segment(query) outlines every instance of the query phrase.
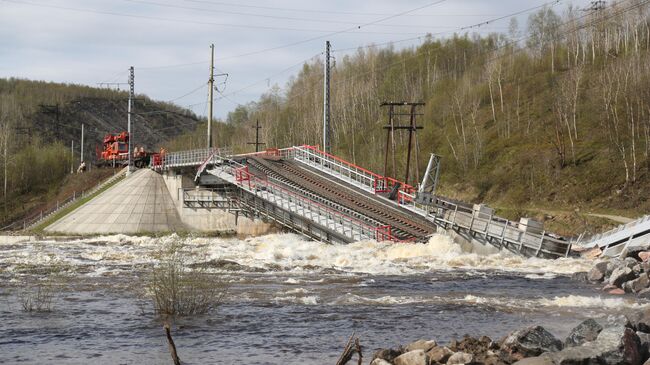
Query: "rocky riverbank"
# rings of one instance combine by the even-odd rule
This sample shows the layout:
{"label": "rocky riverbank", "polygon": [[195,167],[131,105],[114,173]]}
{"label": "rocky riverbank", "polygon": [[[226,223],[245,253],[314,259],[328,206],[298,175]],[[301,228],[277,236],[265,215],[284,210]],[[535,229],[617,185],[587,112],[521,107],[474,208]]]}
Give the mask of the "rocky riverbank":
{"label": "rocky riverbank", "polygon": [[616,258],[602,259],[598,261],[589,272],[574,274],[576,278],[596,283],[604,283],[603,290],[611,294],[619,294],[632,293],[642,298],[650,299],[650,252],[647,247],[635,247],[628,249],[624,249],[620,256]]}
{"label": "rocky riverbank", "polygon": [[420,340],[395,349],[382,349],[375,352],[370,365],[433,365],[441,364],[530,365],[617,364],[650,365],[650,309],[629,314],[625,323],[604,327],[593,319],[585,320],[574,328],[563,342],[541,326],[533,326],[514,331],[497,342],[485,336],[478,338],[467,336],[460,340],[453,340],[447,345],[438,344],[435,340]]}
{"label": "rocky riverbank", "polygon": [[[650,308],[628,314],[625,321],[618,324],[605,326],[593,319],[588,319],[577,325],[563,341],[557,338],[541,326],[533,326],[515,331],[500,340],[495,341],[485,336],[478,338],[467,336],[460,340],[454,340],[446,345],[439,344],[434,340],[420,340],[395,349],[382,349],[376,352],[371,361],[371,365],[435,365],[439,364],[534,365],[615,364],[650,365]],[[650,247],[637,247],[624,250],[618,258],[599,258],[590,271],[577,273],[572,277],[576,280],[603,284],[603,291],[613,295],[634,294],[641,298],[650,299]],[[597,257],[599,253],[589,252]]]}

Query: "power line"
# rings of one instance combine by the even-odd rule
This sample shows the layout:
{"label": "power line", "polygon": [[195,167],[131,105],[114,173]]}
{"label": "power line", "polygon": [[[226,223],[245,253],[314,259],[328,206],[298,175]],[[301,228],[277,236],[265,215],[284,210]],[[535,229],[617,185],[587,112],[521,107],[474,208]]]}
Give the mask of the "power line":
{"label": "power line", "polygon": [[[203,12],[209,12],[221,14],[227,14],[265,18],[306,22],[333,24],[358,25],[358,22],[343,21],[328,19],[319,19],[299,17],[280,16],[276,15],[251,13],[235,11],[219,10],[205,8],[168,4],[150,1],[140,0],[124,0],[122,1],[167,8],[189,10]],[[449,28],[452,26],[423,25],[406,24],[374,24],[373,26],[401,28]]]}
{"label": "power line", "polygon": [[182,99],[190,95],[191,95],[200,90],[206,86],[203,82],[201,85],[194,89],[178,97],[168,100],[167,102],[171,103],[178,100]]}
{"label": "power line", "polygon": [[[266,10],[285,11],[293,12],[312,13],[325,14],[348,15],[371,16],[387,16],[392,14],[384,13],[372,13],[352,12],[328,10],[320,10],[300,8],[293,8],[273,7],[267,6],[249,5],[237,3],[231,3],[218,1],[200,0],[184,0],[188,2],[236,7],[243,8],[250,8]],[[441,17],[445,16],[460,17],[496,16],[499,15],[477,14],[405,14],[401,16],[422,17]]]}
{"label": "power line", "polygon": [[[256,29],[281,31],[324,33],[330,34],[334,31],[325,29],[314,29],[268,26],[247,24],[225,23],[210,22],[206,21],[181,19],[144,15],[140,15],[93,9],[87,9],[64,6],[37,3],[21,0],[0,0],[1,1],[38,7],[48,8],[67,11],[97,14],[132,18],[181,23],[200,25],[231,27],[247,29]],[[350,28],[342,31],[334,32],[336,34],[343,33],[366,34],[399,34],[394,32],[357,31],[363,26],[373,25],[370,23]],[[402,34],[418,34],[416,33],[399,33]],[[439,0],[442,2],[447,0]]]}
{"label": "power line", "polygon": [[266,81],[270,81],[271,79],[297,67],[301,66],[317,57],[323,53],[321,52],[309,58],[299,62],[284,69],[272,75],[263,78],[248,85],[234,91],[228,93],[224,95],[224,97],[233,95]]}
{"label": "power line", "polygon": [[489,24],[494,22],[526,13],[548,6],[554,7],[559,4],[563,0],[555,0],[536,6],[532,7],[502,16],[466,26],[458,27],[452,30],[443,32],[422,34],[421,36],[404,39],[384,42],[382,43],[364,46],[352,47],[335,50],[332,52],[341,52],[351,50],[356,50],[364,48],[372,48],[404,42],[408,41],[419,40],[426,37],[430,37],[447,34],[457,31],[467,30]]}

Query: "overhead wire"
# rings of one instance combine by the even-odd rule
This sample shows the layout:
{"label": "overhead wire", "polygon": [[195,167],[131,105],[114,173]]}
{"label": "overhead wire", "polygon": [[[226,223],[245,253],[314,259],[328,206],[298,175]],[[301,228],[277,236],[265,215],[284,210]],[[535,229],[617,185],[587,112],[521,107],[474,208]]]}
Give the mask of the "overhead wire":
{"label": "overhead wire", "polygon": [[[316,23],[354,25],[358,25],[358,22],[354,22],[328,19],[319,19],[299,17],[279,16],[278,15],[264,14],[250,13],[235,11],[222,10],[185,6],[174,4],[170,4],[144,0],[121,0],[124,1],[139,4],[155,6],[176,9],[189,10],[203,12],[208,12],[220,14],[227,14],[274,19]],[[400,28],[449,28],[453,26],[426,25],[406,24],[373,24],[373,26]]]}
{"label": "overhead wire", "polygon": [[[276,7],[243,4],[239,3],[231,3],[219,1],[201,0],[184,0],[188,2],[206,4],[227,6],[245,8],[250,8],[267,10],[311,13],[345,15],[374,16],[386,16],[392,14],[386,13],[369,13],[353,12],[330,10],[315,10],[315,9]],[[486,14],[409,14],[403,16],[420,17],[453,16],[462,17],[486,16]]]}
{"label": "overhead wire", "polygon": [[403,39],[384,42],[377,44],[366,45],[366,46],[351,47],[333,50],[334,53],[352,50],[356,50],[366,48],[376,48],[385,45],[389,45],[408,41],[419,40],[423,38],[448,34],[456,31],[460,31],[480,27],[494,22],[530,12],[548,6],[553,7],[561,3],[564,0],[553,0],[539,5],[521,10],[505,15],[483,21],[469,25],[458,27],[452,30],[442,32],[421,34],[420,36]]}
{"label": "overhead wire", "polygon": [[[196,20],[191,20],[145,15],[133,14],[102,10],[90,9],[39,3],[23,0],[0,0],[6,2],[25,5],[77,12],[97,14],[132,18],[181,23],[189,24],[218,26],[239,28],[248,29],[255,29],[279,31],[305,32],[320,33],[327,33],[325,36],[333,34],[345,33],[364,34],[397,34],[394,32],[359,31],[356,29],[361,29],[361,25],[341,31],[334,31],[327,29],[313,29],[269,26],[248,24],[224,23]],[[400,33],[403,34],[417,34],[415,33]],[[439,0],[440,3],[447,0]],[[363,26],[372,25],[370,24],[364,24]]]}

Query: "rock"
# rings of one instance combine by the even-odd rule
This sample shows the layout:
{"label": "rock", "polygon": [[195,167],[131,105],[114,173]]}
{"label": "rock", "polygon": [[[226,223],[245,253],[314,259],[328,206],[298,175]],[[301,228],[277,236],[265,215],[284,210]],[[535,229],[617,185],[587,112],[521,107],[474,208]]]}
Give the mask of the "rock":
{"label": "rock", "polygon": [[642,290],[648,288],[650,285],[650,279],[647,274],[644,273],[636,279],[626,282],[626,286],[630,288],[630,292],[634,293],[638,293]]}
{"label": "rock", "polygon": [[611,275],[609,279],[609,283],[616,286],[620,288],[624,282],[635,279],[634,274],[631,268],[624,266],[625,267],[620,267],[614,270]]}
{"label": "rock", "polygon": [[636,264],[636,265],[632,267],[633,272],[638,276],[644,271],[641,264]]}
{"label": "rock", "polygon": [[635,258],[631,257],[626,257],[624,260],[625,263],[627,267],[632,268],[637,265],[638,265],[640,261]]}
{"label": "rock", "polygon": [[650,273],[650,261],[645,261],[640,264],[643,272],[648,273]]}
{"label": "rock", "polygon": [[624,261],[618,258],[614,258],[607,261],[607,264],[606,277],[610,277],[613,272],[617,269],[621,267],[624,267],[625,265]]}
{"label": "rock", "polygon": [[391,363],[386,361],[387,360],[379,359],[375,359],[369,364],[372,365],[392,365]]}
{"label": "rock", "polygon": [[436,341],[432,340],[425,340],[421,339],[410,344],[405,347],[405,352],[407,352],[415,350],[422,350],[426,352],[437,346],[437,345]]}
{"label": "rock", "polygon": [[458,352],[454,354],[448,359],[446,364],[451,365],[455,364],[460,365],[468,364],[472,363],[474,358],[472,354],[467,353],[463,352]]}
{"label": "rock", "polygon": [[589,281],[588,278],[588,272],[577,272],[572,274],[571,279],[574,281],[582,282],[586,282]]}
{"label": "rock", "polygon": [[479,340],[470,336],[466,336],[461,340],[456,342],[455,346],[452,348],[456,352],[464,352],[473,354],[477,355],[487,353],[489,347],[492,342],[490,338],[486,336],[482,336]]}
{"label": "rock", "polygon": [[587,277],[589,281],[596,282],[602,282],[605,278],[607,271],[608,263],[604,261],[598,263],[588,272]]}
{"label": "rock", "polygon": [[404,352],[399,350],[391,349],[381,349],[376,351],[373,356],[373,360],[378,359],[380,359],[385,360],[389,362],[393,362],[395,358],[399,356]]}
{"label": "rock", "polygon": [[548,357],[556,364],[561,365],[584,364],[618,364],[641,365],[640,343],[638,337],[634,331],[629,328],[621,326],[617,326],[604,329],[595,341],[587,342],[580,346],[569,347],[557,352],[544,354]]}
{"label": "rock", "polygon": [[648,246],[635,246],[633,247],[628,247],[622,250],[620,256],[619,254],[619,258],[620,258],[627,261],[628,258],[634,259],[636,261],[646,261],[641,258],[641,254],[647,252],[648,248]]}
{"label": "rock", "polygon": [[627,321],[626,326],[631,328],[637,331],[646,333],[650,333],[650,309],[645,309],[630,313],[630,314],[626,315]]}
{"label": "rock", "polygon": [[428,365],[428,361],[427,356],[423,350],[412,350],[414,351],[407,352],[397,357],[393,362],[396,365]]}
{"label": "rock", "polygon": [[650,357],[650,334],[645,333],[641,332],[636,332],[637,336],[639,337],[640,343],[640,351],[643,358],[648,358],[649,355]]}
{"label": "rock", "polygon": [[622,289],[617,288],[608,291],[608,294],[613,295],[624,295],[625,293],[626,292]]}
{"label": "rock", "polygon": [[453,351],[451,351],[448,347],[442,346],[432,348],[427,354],[432,363],[439,363],[443,364],[446,363],[450,356],[453,355]]}
{"label": "rock", "polygon": [[543,356],[526,358],[516,362],[514,365],[555,365],[554,363],[548,356],[542,355]]}
{"label": "rock", "polygon": [[545,352],[552,352],[562,350],[562,342],[555,337],[541,326],[532,326],[527,328],[516,331],[507,336],[502,344],[502,349],[511,356],[513,360],[518,360],[529,357],[538,356]]}
{"label": "rock", "polygon": [[565,347],[577,346],[581,345],[586,342],[595,341],[599,334],[604,328],[593,319],[587,319],[581,323],[573,329],[571,331],[565,341]]}
{"label": "rock", "polygon": [[637,293],[637,297],[645,299],[650,299],[650,288],[646,288],[648,289],[644,289]]}
{"label": "rock", "polygon": [[617,289],[617,287],[613,285],[609,284],[606,284],[602,289],[602,291],[609,291],[615,289]]}
{"label": "rock", "polygon": [[638,258],[639,256],[640,261],[644,262],[648,262],[646,261],[650,260],[650,251],[643,251],[638,253]]}

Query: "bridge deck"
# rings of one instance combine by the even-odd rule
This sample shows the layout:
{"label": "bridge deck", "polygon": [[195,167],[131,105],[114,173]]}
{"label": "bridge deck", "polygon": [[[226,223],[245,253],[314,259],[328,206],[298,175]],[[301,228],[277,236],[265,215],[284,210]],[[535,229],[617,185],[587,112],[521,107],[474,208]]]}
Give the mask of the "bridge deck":
{"label": "bridge deck", "polygon": [[[298,146],[264,153],[231,156],[222,150],[169,154],[166,161],[154,169],[165,169],[192,166],[198,167],[197,178],[209,174],[236,189],[227,194],[221,192],[222,200],[210,195],[207,202],[201,197],[187,197],[186,204],[204,205],[232,209],[233,204],[238,204],[237,211],[245,211],[258,216],[264,216],[312,238],[330,242],[351,242],[369,239],[398,241],[424,239],[440,228],[457,232],[461,236],[526,256],[563,257],[570,253],[571,242],[545,232],[532,232],[518,223],[494,216],[479,214],[467,205],[448,199],[437,197],[432,207],[415,203],[415,189],[394,179],[381,176],[310,146]],[[389,192],[395,193],[395,200],[388,199]]]}

